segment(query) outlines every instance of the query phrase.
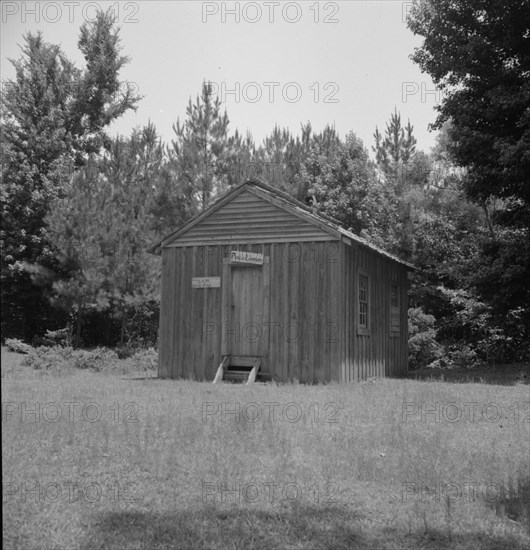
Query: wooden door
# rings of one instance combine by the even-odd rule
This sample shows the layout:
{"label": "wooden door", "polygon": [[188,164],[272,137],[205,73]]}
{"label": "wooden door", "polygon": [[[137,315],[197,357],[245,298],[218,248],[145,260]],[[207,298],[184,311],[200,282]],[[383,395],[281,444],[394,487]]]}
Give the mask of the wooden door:
{"label": "wooden door", "polygon": [[264,319],[264,273],[263,266],[232,266],[231,281],[231,321],[228,333],[228,347],[230,355],[243,356],[257,356],[262,355],[265,334]]}

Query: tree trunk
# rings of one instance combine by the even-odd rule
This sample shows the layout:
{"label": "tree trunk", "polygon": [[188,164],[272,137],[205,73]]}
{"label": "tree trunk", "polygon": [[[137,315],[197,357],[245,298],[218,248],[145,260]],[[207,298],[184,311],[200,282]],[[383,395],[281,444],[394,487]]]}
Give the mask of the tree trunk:
{"label": "tree trunk", "polygon": [[76,334],[75,341],[73,347],[76,348],[80,347],[81,341],[81,331],[83,319],[83,309],[81,304],[78,304],[77,320],[76,329]]}
{"label": "tree trunk", "polygon": [[122,346],[125,342],[125,337],[126,329],[125,331],[127,318],[127,313],[125,310],[122,315],[122,320],[120,334],[120,343]]}

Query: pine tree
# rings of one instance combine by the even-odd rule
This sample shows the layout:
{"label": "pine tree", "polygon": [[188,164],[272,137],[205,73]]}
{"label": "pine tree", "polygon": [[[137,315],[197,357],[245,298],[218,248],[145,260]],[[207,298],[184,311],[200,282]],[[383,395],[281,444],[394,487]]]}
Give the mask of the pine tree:
{"label": "pine tree", "polygon": [[46,304],[46,293],[55,271],[60,269],[55,260],[55,253],[45,238],[46,226],[44,220],[52,202],[62,194],[73,172],[85,163],[88,155],[98,151],[107,139],[105,133],[106,126],[128,109],[134,108],[138,100],[130,90],[121,95],[116,91],[120,88],[118,72],[127,60],[118,55],[119,41],[111,13],[99,13],[93,22],[82,26],[79,46],[86,59],[86,68],[82,70],[75,68],[58,46],[46,43],[40,34],[26,36],[21,58],[13,62],[16,73],[15,80],[6,84],[2,100],[1,123],[2,191],[1,197],[2,223],[1,239],[3,328],[16,325],[16,335],[27,337],[44,330],[53,317]]}
{"label": "pine tree", "polygon": [[186,118],[184,122],[178,120],[173,126],[175,137],[168,149],[169,163],[169,168],[178,184],[190,202],[189,208],[190,212],[195,213],[206,209],[212,201],[223,193],[228,187],[227,163],[228,159],[228,129],[229,121],[226,112],[221,113],[221,104],[219,98],[214,96],[212,86],[207,83],[203,83],[201,94],[197,98],[195,104],[190,100],[186,112]]}
{"label": "pine tree", "polygon": [[151,299],[157,294],[157,261],[146,253],[149,246],[155,239],[152,202],[156,195],[163,156],[163,148],[154,126],[150,124],[141,130],[135,130],[129,139],[118,137],[112,141],[106,156],[94,159],[74,177],[65,196],[56,200],[47,219],[49,230],[48,237],[55,247],[63,252],[61,261],[70,266],[68,277],[54,283],[55,303],[75,317],[79,337],[85,313],[89,310],[107,311],[122,322],[121,341],[125,340],[125,327],[129,311],[135,306]]}
{"label": "pine tree", "polygon": [[281,189],[301,201],[310,204],[314,203],[314,198],[309,195],[306,180],[300,177],[301,167],[310,155],[313,147],[318,146],[322,153],[327,152],[329,153],[341,142],[334,128],[327,125],[321,133],[315,134],[310,123],[301,124],[301,135],[294,137],[288,129],[276,126],[271,134],[265,138],[263,144],[257,152],[257,157],[262,165],[261,173],[265,175],[264,179],[272,185]]}
{"label": "pine tree", "polygon": [[50,203],[59,191],[53,176],[60,164],[61,158],[68,154],[72,140],[65,127],[65,122],[68,118],[72,84],[78,76],[78,72],[57,46],[46,43],[40,34],[35,35],[27,34],[20,60],[13,62],[16,73],[15,81],[6,83],[1,106],[1,130],[0,134],[2,170],[1,204],[2,320],[2,331],[27,338],[36,331],[39,324],[52,316],[46,298],[40,288],[34,285],[26,266],[33,263],[53,264],[53,256],[44,237],[44,219]]}
{"label": "pine tree", "polygon": [[374,137],[376,146],[372,148],[376,155],[376,162],[387,180],[391,180],[396,186],[399,192],[402,189],[403,181],[406,177],[406,170],[416,151],[416,145],[417,141],[413,134],[413,127],[408,120],[406,128],[401,125],[401,115],[395,110],[386,125],[385,134],[384,139],[376,126]]}
{"label": "pine tree", "polygon": [[425,186],[428,180],[430,169],[430,162],[424,154],[415,150],[417,141],[413,134],[413,127],[408,120],[406,127],[402,127],[401,116],[395,109],[386,125],[384,138],[377,127],[374,134],[375,145],[372,149],[376,157],[376,165],[379,170],[381,182],[384,184],[389,206],[393,209],[394,222],[392,230],[394,236],[389,240],[395,244],[391,247],[393,251],[405,259],[411,260],[414,246],[413,229],[414,214],[407,194],[416,186]]}

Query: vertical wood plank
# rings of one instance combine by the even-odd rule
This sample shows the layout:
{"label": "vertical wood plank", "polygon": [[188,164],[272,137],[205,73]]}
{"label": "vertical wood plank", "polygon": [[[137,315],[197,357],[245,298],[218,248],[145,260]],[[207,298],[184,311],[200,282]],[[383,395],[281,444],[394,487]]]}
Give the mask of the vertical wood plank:
{"label": "vertical wood plank", "polygon": [[269,328],[269,360],[266,372],[272,375],[274,380],[278,378],[278,371],[281,367],[281,359],[280,348],[281,344],[279,341],[278,330],[275,325],[280,319],[281,287],[279,283],[279,273],[280,249],[281,245],[275,243],[270,245],[270,274],[271,280],[270,303],[270,321],[271,325]]}
{"label": "vertical wood plank", "polygon": [[173,363],[174,377],[179,378],[184,377],[188,378],[190,374],[184,367],[184,348],[185,344],[183,320],[183,313],[185,305],[185,298],[184,283],[186,276],[186,258],[187,260],[186,248],[180,248],[178,257],[176,257],[177,264],[176,267],[177,274],[175,283],[178,287],[178,307],[175,308],[175,321],[174,323],[175,331],[172,336],[174,340],[175,346]]}
{"label": "vertical wood plank", "polygon": [[300,319],[300,288],[301,266],[303,250],[300,243],[292,243],[296,246],[290,249],[284,247],[285,257],[283,262],[286,272],[283,281],[283,290],[282,294],[288,307],[284,312],[283,318],[284,320],[282,336],[287,354],[288,379],[292,380],[294,379],[301,380],[301,356],[300,352],[301,342],[299,319]]}
{"label": "vertical wood plank", "polygon": [[308,335],[308,339],[312,342],[313,348],[313,355],[310,361],[313,365],[313,383],[317,383],[325,381],[325,351],[330,347],[326,340],[329,340],[329,325],[332,321],[329,315],[329,300],[326,295],[326,287],[330,281],[327,272],[329,266],[328,259],[325,255],[327,251],[324,250],[319,243],[313,243],[313,250],[310,256],[310,268],[314,273],[314,280],[313,293],[311,298],[306,295],[306,299],[311,299],[313,304],[312,313],[312,322],[309,327],[313,326],[315,330],[309,330]]}
{"label": "vertical wood plank", "polygon": [[353,289],[354,297],[352,301],[353,307],[353,316],[354,320],[352,333],[353,351],[355,370],[355,382],[359,381],[361,376],[360,365],[360,339],[357,334],[358,322],[358,285],[357,270],[359,266],[359,250],[357,246],[353,251],[353,263],[352,267],[353,283]]}
{"label": "vertical wood plank", "polygon": [[161,299],[160,310],[159,335],[159,355],[158,376],[161,378],[166,378],[171,376],[171,367],[170,360],[171,354],[169,333],[172,329],[172,324],[170,316],[171,310],[168,298],[171,296],[170,280],[170,252],[166,249],[162,251],[162,275],[161,294],[165,299]]}
{"label": "vertical wood plank", "polygon": [[340,305],[340,371],[340,375],[339,379],[341,383],[348,383],[347,352],[348,348],[347,337],[347,329],[349,305],[349,287],[347,279],[348,268],[346,250],[347,245],[341,242],[339,245],[339,264],[338,268],[340,271],[340,295],[344,297],[343,301]]}
{"label": "vertical wood plank", "polygon": [[221,356],[230,355],[228,332],[233,327],[230,327],[231,319],[230,313],[231,303],[231,289],[232,285],[231,276],[231,268],[230,264],[223,262],[222,269],[222,300],[221,305],[222,315],[221,338]]}
{"label": "vertical wood plank", "polygon": [[270,347],[269,342],[270,320],[270,301],[271,295],[270,291],[271,271],[270,256],[268,256],[269,261],[264,263],[263,268],[263,305],[262,303],[263,311],[262,331],[260,344],[261,352],[260,351],[261,356],[268,359],[263,361],[266,365],[268,364],[269,350]]}
{"label": "vertical wood plank", "polygon": [[345,366],[343,352],[343,331],[344,323],[345,299],[343,282],[342,243],[338,242],[334,242],[327,245],[333,251],[329,264],[327,281],[325,292],[327,301],[331,310],[329,315],[333,330],[330,335],[330,341],[326,345],[325,350],[326,354],[325,365],[325,381],[343,381],[342,372]]}
{"label": "vertical wood plank", "polygon": [[190,296],[192,313],[190,323],[190,338],[189,342],[190,348],[190,362],[193,368],[194,376],[197,380],[203,380],[203,367],[201,363],[201,354],[203,347],[200,340],[202,312],[205,289],[193,289],[191,283],[192,278],[199,275],[201,268],[200,264],[203,247],[194,246],[192,249],[191,276],[188,285]]}

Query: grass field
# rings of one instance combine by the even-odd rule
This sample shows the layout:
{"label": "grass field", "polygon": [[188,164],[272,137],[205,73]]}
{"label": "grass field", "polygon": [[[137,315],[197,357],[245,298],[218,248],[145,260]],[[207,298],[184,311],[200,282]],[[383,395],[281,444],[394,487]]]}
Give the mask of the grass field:
{"label": "grass field", "polygon": [[528,461],[530,451],[529,386],[512,380],[509,385],[389,379],[344,386],[262,385],[246,386],[185,381],[125,380],[116,375],[75,371],[47,374],[20,365],[21,356],[2,350],[3,537],[5,548],[131,549],[274,548],[421,548],[520,549],[530,547]]}

